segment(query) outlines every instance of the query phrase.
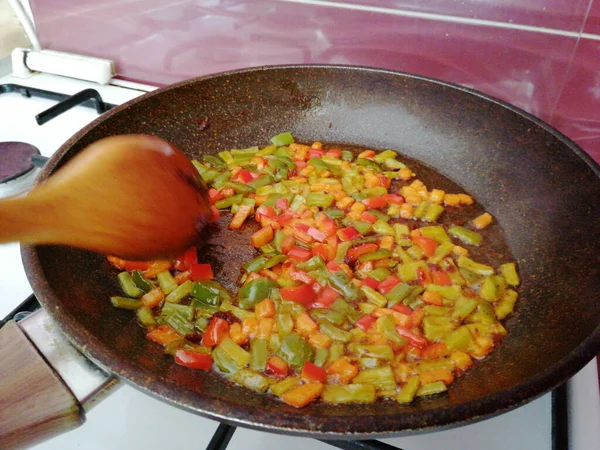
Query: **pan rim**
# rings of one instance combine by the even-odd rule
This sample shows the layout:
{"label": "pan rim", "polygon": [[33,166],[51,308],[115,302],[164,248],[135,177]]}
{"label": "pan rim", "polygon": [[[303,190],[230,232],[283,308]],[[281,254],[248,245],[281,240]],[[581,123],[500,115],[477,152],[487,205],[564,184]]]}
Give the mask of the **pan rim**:
{"label": "pan rim", "polygon": [[[471,417],[467,420],[457,421],[457,405],[450,405],[433,410],[427,410],[415,413],[413,418],[402,428],[391,427],[369,431],[373,427],[366,423],[364,428],[358,427],[353,433],[342,432],[326,425],[332,422],[326,417],[318,417],[318,428],[310,420],[282,425],[280,415],[265,416],[266,423],[257,423],[247,419],[253,411],[240,409],[239,405],[227,408],[227,415],[217,412],[221,401],[204,397],[193,405],[186,401],[186,392],[181,390],[175,395],[168,395],[171,391],[167,382],[159,379],[144,383],[140,382],[145,376],[146,371],[129,361],[124,361],[116,352],[104,347],[95,337],[85,333],[82,325],[60,307],[60,303],[54,298],[51,287],[44,277],[29,275],[40,272],[41,266],[36,247],[23,245],[21,249],[22,257],[29,280],[37,297],[61,330],[74,345],[92,361],[142,391],[176,406],[215,420],[258,430],[302,436],[336,439],[381,438],[419,433],[472,423],[510,410],[529,402],[551,390],[576,373],[600,351],[600,325],[583,341],[553,367],[518,385],[483,398],[461,404],[460,408],[467,408]],[[467,93],[496,104],[513,112],[532,122],[558,139],[588,165],[600,179],[600,166],[581,148],[558,130],[534,116],[501,100],[472,89],[432,78],[396,71],[362,66],[340,65],[271,65],[227,71],[185,80],[148,93],[112,109],[89,124],[74,135],[57,150],[39,176],[37,184],[47,178],[73,145],[92,129],[129,106],[167,91],[209,79],[252,72],[271,70],[304,70],[317,69],[362,71],[396,75],[436,84]]]}

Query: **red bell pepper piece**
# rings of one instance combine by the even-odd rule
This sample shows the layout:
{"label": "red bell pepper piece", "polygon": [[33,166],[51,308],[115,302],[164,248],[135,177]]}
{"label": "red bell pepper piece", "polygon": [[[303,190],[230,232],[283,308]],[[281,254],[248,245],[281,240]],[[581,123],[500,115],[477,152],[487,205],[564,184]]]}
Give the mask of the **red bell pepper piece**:
{"label": "red bell pepper piece", "polygon": [[428,340],[424,337],[418,335],[403,327],[396,326],[398,334],[408,339],[411,344],[420,348],[427,346]]}
{"label": "red bell pepper piece", "polygon": [[438,246],[438,242],[431,238],[423,236],[412,236],[412,241],[424,252],[426,256],[430,257],[434,255],[436,250]]}
{"label": "red bell pepper piece", "polygon": [[374,197],[373,197],[362,200],[362,203],[366,205],[368,209],[369,208],[372,209],[376,209],[385,207],[388,203],[388,200],[385,195]]}
{"label": "red bell pepper piece", "polygon": [[310,305],[314,302],[316,298],[316,294],[309,284],[304,284],[296,287],[289,287],[280,289],[280,295],[284,300],[291,301],[298,303],[306,307]]}
{"label": "red bell pepper piece", "polygon": [[306,231],[309,236],[320,242],[324,242],[327,238],[329,236],[323,232],[313,227],[311,227]]}
{"label": "red bell pepper piece", "polygon": [[287,225],[290,221],[294,219],[293,215],[286,213],[280,215],[273,218],[278,223],[283,226]]}
{"label": "red bell pepper piece", "polygon": [[417,270],[417,281],[420,286],[423,286],[427,284],[431,284],[432,282],[431,276],[428,270],[421,267],[420,266]]}
{"label": "red bell pepper piece", "polygon": [[360,328],[364,331],[366,331],[372,327],[376,321],[377,320],[374,316],[367,314],[366,314],[356,321],[355,325]]}
{"label": "red bell pepper piece", "polygon": [[331,149],[326,152],[326,156],[330,158],[332,158],[339,159],[341,156],[341,150],[339,149]]}
{"label": "red bell pepper piece", "polygon": [[326,266],[329,271],[333,273],[338,271],[341,270],[340,266],[334,261],[332,260],[327,263]]}
{"label": "red bell pepper piece", "polygon": [[184,253],[184,262],[187,268],[190,268],[192,264],[197,264],[198,262],[198,258],[197,251],[196,247],[192,246]]}
{"label": "red bell pepper piece", "polygon": [[308,155],[309,159],[316,158],[320,158],[325,155],[325,151],[324,150],[316,149],[312,149],[312,148],[308,151]]}
{"label": "red bell pepper piece", "polygon": [[299,281],[306,284],[311,285],[316,281],[305,272],[300,270],[296,270],[294,271],[290,271],[289,274],[291,279],[295,281]]}
{"label": "red bell pepper piece", "polygon": [[377,289],[377,288],[379,284],[376,280],[370,277],[367,277],[366,279],[362,281],[362,284],[367,286],[373,289]]}
{"label": "red bell pepper piece", "polygon": [[278,208],[284,211],[288,209],[289,207],[289,202],[287,198],[280,198],[276,200],[276,208]]}
{"label": "red bell pepper piece", "polygon": [[325,382],[327,374],[325,370],[311,362],[307,361],[304,366],[301,373],[301,378],[308,382],[321,382],[321,383]]}
{"label": "red bell pepper piece", "polygon": [[199,353],[180,349],[176,351],[175,358],[175,362],[180,365],[190,368],[207,371],[211,369],[213,362],[211,355],[207,354],[203,354]]}
{"label": "red bell pepper piece", "polygon": [[283,377],[287,376],[288,372],[288,364],[281,358],[277,356],[272,356],[268,359],[265,372],[269,375],[273,375],[277,377]]}
{"label": "red bell pepper piece", "polygon": [[384,187],[387,189],[390,187],[391,183],[391,181],[389,177],[388,177],[384,174],[377,174],[378,179],[379,177],[380,186]]}
{"label": "red bell pepper piece", "polygon": [[212,211],[211,223],[217,222],[219,220],[220,216],[220,211],[213,205],[211,205],[211,213]]}
{"label": "red bell pepper piece", "polygon": [[304,223],[300,223],[295,223],[293,226],[293,228],[300,231],[305,233],[309,231],[310,226]]}
{"label": "red bell pepper piece", "polygon": [[429,267],[431,273],[432,279],[434,284],[442,286],[449,286],[453,284],[447,272],[437,266],[434,265]]}
{"label": "red bell pepper piece", "polygon": [[405,200],[403,196],[398,194],[386,194],[385,197],[388,203],[398,204],[402,204],[406,201]]}
{"label": "red bell pepper piece", "polygon": [[[291,250],[289,250],[287,254],[289,257],[298,261],[306,261],[312,257],[312,253],[311,251],[298,246],[294,246]],[[283,248],[283,243],[282,246]]]}
{"label": "red bell pepper piece", "polygon": [[365,254],[372,253],[378,250],[378,245],[374,243],[365,243],[352,248],[348,250],[346,254],[346,258],[351,261],[358,259],[361,255]]}
{"label": "red bell pepper piece", "polygon": [[396,285],[400,283],[400,281],[396,276],[392,275],[391,275],[379,283],[376,289],[382,294],[386,294],[392,290]]}
{"label": "red bell pepper piece", "polygon": [[228,322],[225,320],[217,317],[213,317],[210,322],[202,338],[201,342],[203,346],[208,347],[213,347],[219,344],[224,338],[228,336],[230,327]]}
{"label": "red bell pepper piece", "polygon": [[313,304],[313,308],[327,308],[332,305],[340,295],[339,293],[330,287],[325,287]]}
{"label": "red bell pepper piece", "polygon": [[339,237],[341,241],[348,241],[352,240],[361,236],[359,232],[353,227],[349,227],[338,230],[336,234]]}
{"label": "red bell pepper piece", "polygon": [[212,188],[210,188],[208,192],[209,201],[211,204],[223,198],[223,193],[219,190]]}
{"label": "red bell pepper piece", "polygon": [[210,264],[190,264],[191,279],[194,281],[210,280],[214,278],[214,275]]}
{"label": "red bell pepper piece", "polygon": [[371,213],[367,211],[364,211],[361,216],[363,220],[369,223],[373,224],[378,221],[378,217]]}
{"label": "red bell pepper piece", "polygon": [[254,178],[251,172],[247,170],[243,169],[238,172],[238,173],[235,179],[243,183],[247,183],[253,180]]}
{"label": "red bell pepper piece", "polygon": [[391,308],[394,310],[406,315],[412,315],[413,311],[409,306],[398,303]]}
{"label": "red bell pepper piece", "polygon": [[287,254],[296,246],[296,242],[293,236],[286,236],[281,243],[281,249],[283,254]]}
{"label": "red bell pepper piece", "polygon": [[276,212],[275,211],[271,206],[266,205],[262,205],[256,210],[255,215],[255,220],[260,223],[261,218],[265,217],[268,218],[273,218],[277,216]]}

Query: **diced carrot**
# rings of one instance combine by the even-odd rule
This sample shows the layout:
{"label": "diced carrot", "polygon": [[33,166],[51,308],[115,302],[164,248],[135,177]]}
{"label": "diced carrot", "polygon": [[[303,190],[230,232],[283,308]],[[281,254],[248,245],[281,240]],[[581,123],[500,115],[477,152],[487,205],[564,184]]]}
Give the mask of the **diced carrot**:
{"label": "diced carrot", "polygon": [[142,303],[145,307],[152,308],[156,307],[165,297],[164,292],[159,288],[155,288],[146,293],[141,298]]}
{"label": "diced carrot", "polygon": [[125,265],[126,261],[125,260],[115,256],[107,256],[107,260],[115,267],[121,270],[125,269]]}
{"label": "diced carrot", "polygon": [[307,405],[318,398],[321,394],[324,388],[322,383],[309,383],[291,389],[285,392],[281,397],[284,402],[294,407],[301,408]]}
{"label": "diced carrot", "polygon": [[270,225],[266,227],[262,228],[257,231],[252,235],[250,239],[252,244],[255,248],[259,248],[265,245],[273,240],[274,234],[273,229]]}
{"label": "diced carrot", "polygon": [[254,339],[258,334],[258,319],[254,317],[249,317],[251,318],[247,318],[242,321],[242,328],[244,333],[247,334],[250,339]]}
{"label": "diced carrot", "polygon": [[306,312],[302,312],[296,319],[295,325],[296,329],[299,333],[307,336],[316,331],[318,328],[317,324],[313,320]]}
{"label": "diced carrot", "polygon": [[423,310],[420,308],[416,308],[411,314],[411,318],[413,326],[419,326],[421,323],[425,315]]}
{"label": "diced carrot", "polygon": [[342,357],[331,363],[327,368],[327,372],[337,383],[342,384],[348,384],[358,373],[358,368],[354,365],[349,362],[346,358]]}
{"label": "diced carrot", "polygon": [[440,293],[433,291],[425,291],[421,296],[422,300],[426,303],[434,305],[441,306],[443,303],[443,299]]}
{"label": "diced carrot", "polygon": [[257,318],[269,317],[273,317],[275,314],[275,307],[274,302],[270,298],[266,298],[260,302],[255,306],[255,313]]}
{"label": "diced carrot", "polygon": [[248,205],[242,204],[238,209],[231,222],[228,228],[234,230],[239,229],[250,214],[252,210],[252,206]]}
{"label": "diced carrot", "polygon": [[163,345],[167,345],[174,341],[183,339],[183,336],[179,335],[173,328],[168,325],[162,325],[145,334],[147,338],[153,341]]}
{"label": "diced carrot", "polygon": [[308,341],[311,345],[317,348],[329,348],[332,343],[332,339],[327,335],[323,333],[319,332],[314,332],[310,334]]}
{"label": "diced carrot", "polygon": [[259,319],[258,324],[258,333],[257,337],[266,339],[270,338],[274,328],[275,324],[275,319],[266,317],[264,317]]}
{"label": "diced carrot", "polygon": [[371,150],[365,150],[358,155],[358,158],[367,159],[372,159],[375,155],[375,151]]}
{"label": "diced carrot", "polygon": [[174,278],[177,284],[181,284],[191,279],[191,272],[188,270],[176,274]]}
{"label": "diced carrot", "polygon": [[425,359],[432,360],[444,357],[444,356],[448,355],[449,351],[445,343],[433,343],[426,347],[423,352],[423,358]]}
{"label": "diced carrot", "polygon": [[394,241],[394,237],[392,236],[383,236],[382,238],[381,236],[379,247],[382,249],[386,249],[391,251],[393,249]]}
{"label": "diced carrot", "polygon": [[474,201],[472,197],[466,194],[462,193],[460,194],[458,194],[460,201],[461,204],[470,205],[474,203]]}
{"label": "diced carrot", "polygon": [[172,265],[171,261],[165,260],[157,260],[151,262],[148,267],[144,272],[144,276],[147,278],[154,278],[161,272],[171,269]]}
{"label": "diced carrot", "polygon": [[224,339],[229,336],[230,324],[225,320],[217,317],[213,317],[210,322],[206,330],[203,335],[202,340],[202,345],[206,347],[213,347],[217,345]]}
{"label": "diced carrot", "polygon": [[413,236],[412,241],[424,252],[426,256],[430,257],[434,255],[436,250],[438,246],[438,242],[431,238],[423,236]]}
{"label": "diced carrot", "polygon": [[458,351],[459,352],[453,352],[450,356],[451,361],[454,363],[456,369],[464,371],[468,369],[468,368],[472,366],[473,362],[470,356],[466,353]]}
{"label": "diced carrot", "polygon": [[433,369],[435,370],[430,370],[422,372],[419,374],[422,384],[426,384],[431,383],[437,381],[442,381],[446,384],[450,384],[454,381],[454,377],[451,371],[447,369]]}
{"label": "diced carrot", "polygon": [[229,334],[231,338],[236,344],[241,345],[247,344],[249,342],[249,338],[247,334],[245,334],[241,324],[237,322],[235,322],[230,325]]}
{"label": "diced carrot", "polygon": [[365,243],[351,248],[347,251],[346,256],[349,261],[354,261],[362,255],[375,252],[378,248],[378,245],[374,243]]}
{"label": "diced carrot", "polygon": [[488,213],[487,212],[482,214],[474,219],[471,222],[476,229],[482,229],[488,226],[492,221],[492,216]]}

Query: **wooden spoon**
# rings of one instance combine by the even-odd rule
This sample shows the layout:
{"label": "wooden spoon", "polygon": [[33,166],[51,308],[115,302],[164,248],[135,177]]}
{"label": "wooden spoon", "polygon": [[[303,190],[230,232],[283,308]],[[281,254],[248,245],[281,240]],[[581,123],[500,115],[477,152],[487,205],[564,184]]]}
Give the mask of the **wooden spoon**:
{"label": "wooden spoon", "polygon": [[63,244],[130,259],[144,260],[172,256],[198,242],[200,233],[212,216],[206,189],[194,167],[185,155],[162,139],[146,135],[126,135],[106,138],[94,143],[70,160],[43,184],[36,187],[25,197],[0,200],[0,242],[17,241],[32,244]]}

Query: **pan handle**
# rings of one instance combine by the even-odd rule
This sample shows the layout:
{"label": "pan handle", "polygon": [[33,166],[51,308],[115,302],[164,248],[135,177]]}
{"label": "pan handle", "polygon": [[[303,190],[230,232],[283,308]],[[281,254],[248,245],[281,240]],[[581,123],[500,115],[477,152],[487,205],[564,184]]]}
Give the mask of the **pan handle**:
{"label": "pan handle", "polygon": [[38,310],[20,322],[9,321],[0,330],[0,449],[12,449],[28,447],[78,427],[85,421],[85,413],[109,392],[110,388],[118,384],[117,379],[105,373],[79,353],[58,330],[45,310]]}

